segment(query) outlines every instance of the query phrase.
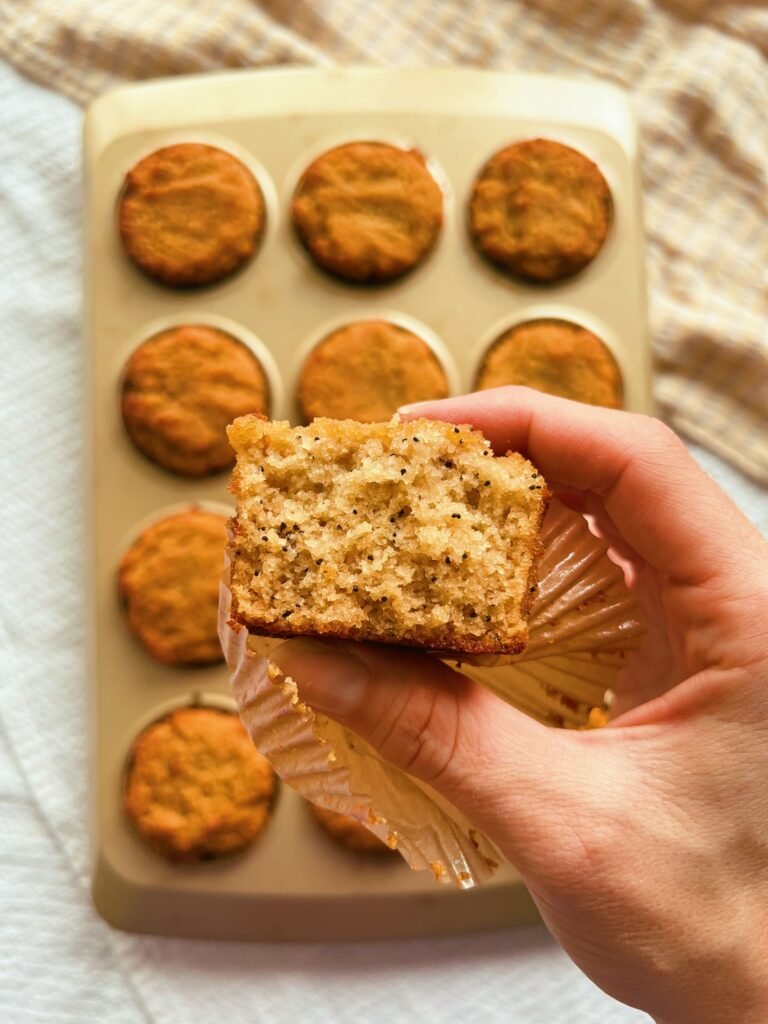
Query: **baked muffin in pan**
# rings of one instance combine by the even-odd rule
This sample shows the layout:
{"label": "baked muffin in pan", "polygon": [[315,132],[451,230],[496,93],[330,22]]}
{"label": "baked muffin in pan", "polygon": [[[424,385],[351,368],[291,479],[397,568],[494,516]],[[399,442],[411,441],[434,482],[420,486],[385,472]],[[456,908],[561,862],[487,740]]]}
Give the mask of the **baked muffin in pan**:
{"label": "baked muffin in pan", "polygon": [[314,348],[305,361],[300,374],[297,397],[301,414],[305,422],[317,417],[373,422],[389,420],[400,406],[415,402],[448,397],[448,381],[443,366],[428,344],[415,333],[387,320],[377,319],[350,323],[330,333]]}
{"label": "baked muffin in pan", "polygon": [[469,203],[469,233],[478,251],[490,261],[514,276],[537,282],[554,282],[577,273],[593,260],[605,241],[611,224],[613,206],[609,187],[597,165],[575,149],[552,140],[534,139],[515,143],[497,152],[483,167],[474,184]]}
{"label": "baked muffin in pan", "polygon": [[613,355],[607,347],[594,333],[575,323],[555,318],[541,318],[516,325],[498,338],[482,361],[475,384],[477,390],[512,384],[527,386],[554,395],[595,405],[616,408],[623,407],[623,385],[621,372]]}
{"label": "baked muffin in pan", "polygon": [[361,141],[344,144],[325,152],[311,163],[303,173],[295,190],[291,210],[294,225],[301,240],[317,264],[329,273],[352,282],[373,283],[390,281],[410,271],[426,257],[438,238],[443,218],[443,195],[420,152],[381,142]]}
{"label": "baked muffin in pan", "polygon": [[386,844],[354,817],[310,803],[309,808],[314,818],[322,829],[336,844],[353,853],[375,856],[385,856],[394,852]]}
{"label": "baked muffin in pan", "polygon": [[234,463],[234,454],[227,441],[226,428],[236,417],[248,413],[269,414],[269,385],[261,363],[246,345],[223,331],[200,324],[184,324],[160,332],[142,343],[129,358],[124,371],[121,393],[121,412],[128,435],[139,450],[162,468],[186,477],[203,477],[229,468]]}
{"label": "baked muffin in pan", "polygon": [[223,658],[218,635],[218,594],[227,537],[225,516],[192,507],[185,511],[163,518],[146,528],[123,556],[118,569],[118,588],[129,628],[147,652],[158,661],[170,665],[214,664]]}
{"label": "baked muffin in pan", "polygon": [[242,852],[258,838],[270,819],[276,787],[275,775],[267,760],[255,749],[237,714],[208,707],[192,706],[178,709],[142,731],[133,743],[124,779],[124,810],[137,833],[147,845],[173,862],[192,864]]}
{"label": "baked muffin in pan", "polygon": [[265,228],[266,210],[262,192],[255,178],[242,162],[231,154],[214,146],[197,143],[181,143],[158,149],[142,159],[127,173],[123,189],[118,201],[118,227],[124,249],[133,262],[150,277],[170,286],[191,287],[212,284],[234,272],[254,255]]}

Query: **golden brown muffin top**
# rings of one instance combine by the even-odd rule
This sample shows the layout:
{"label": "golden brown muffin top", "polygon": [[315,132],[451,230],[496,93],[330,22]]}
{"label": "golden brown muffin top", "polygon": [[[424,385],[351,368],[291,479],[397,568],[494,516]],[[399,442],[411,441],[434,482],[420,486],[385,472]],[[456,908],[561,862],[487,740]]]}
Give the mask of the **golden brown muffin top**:
{"label": "golden brown muffin top", "polygon": [[479,251],[492,262],[520,277],[543,282],[556,280],[574,274],[593,259],[605,241],[612,218],[612,201],[608,186],[598,167],[580,152],[554,141],[535,139],[510,145],[495,154],[484,166],[474,184],[469,207],[469,231]]}
{"label": "golden brown muffin top", "polygon": [[292,217],[300,238],[318,264],[326,270],[347,280],[359,282],[384,282],[400,276],[420,262],[434,245],[442,223],[442,192],[428,169],[421,153],[378,142],[355,142],[336,147],[319,156],[304,172],[295,191],[292,206]]}
{"label": "golden brown muffin top", "polygon": [[481,366],[476,383],[477,390],[512,384],[528,386],[550,394],[595,405],[618,408],[623,406],[623,386],[621,373],[615,359],[604,343],[592,332],[574,323],[556,319],[538,319],[521,324],[504,333],[489,350]]}
{"label": "golden brown muffin top", "polygon": [[118,573],[118,585],[129,627],[146,650],[157,660],[166,664],[183,665],[210,663],[221,660],[222,653],[218,637],[218,593],[227,537],[225,516],[193,509],[163,519],[146,528],[122,558]]}
{"label": "golden brown muffin top", "polygon": [[309,806],[314,817],[327,834],[338,844],[348,850],[357,853],[378,855],[392,853],[391,849],[373,833],[354,817],[310,803]]}
{"label": "golden brown muffin top", "polygon": [[215,282],[234,271],[254,254],[265,224],[265,206],[261,191],[251,172],[234,156],[216,147],[195,143],[182,143],[157,150],[140,161],[128,172],[118,206],[118,222],[121,239],[127,254],[148,275],[169,285],[198,286]]}
{"label": "golden brown muffin top", "polygon": [[175,711],[143,731],[134,742],[125,778],[124,808],[139,835],[150,847],[174,862],[195,863],[239,852],[249,846],[260,833],[268,820],[275,789],[275,775],[268,762],[257,752],[237,715],[210,708],[189,707]]}
{"label": "golden brown muffin top", "polygon": [[302,415],[307,421],[319,416],[373,423],[388,420],[402,404],[447,397],[449,390],[447,378],[441,364],[427,343],[412,332],[385,320],[372,320],[352,323],[333,331],[316,346],[305,361],[298,384],[298,400]]}
{"label": "golden brown muffin top", "polygon": [[239,416],[248,413],[268,413],[268,384],[259,360],[244,344],[222,331],[202,325],[182,325],[162,332],[148,339],[135,350],[126,365],[121,398],[122,415],[129,436],[142,453],[162,467],[185,476],[200,477],[226,469],[234,463],[234,455],[226,436],[226,426]]}

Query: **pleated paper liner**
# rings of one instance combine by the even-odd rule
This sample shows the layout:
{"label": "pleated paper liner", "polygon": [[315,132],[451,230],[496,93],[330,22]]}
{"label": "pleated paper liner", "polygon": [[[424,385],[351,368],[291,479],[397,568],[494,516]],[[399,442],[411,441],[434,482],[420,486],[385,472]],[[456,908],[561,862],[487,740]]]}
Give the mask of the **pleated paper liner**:
{"label": "pleated paper liner", "polygon": [[[259,751],[269,759],[279,776],[308,800],[355,817],[402,855],[414,870],[430,868],[438,880],[469,888],[490,878],[502,858],[490,841],[456,809],[426,785],[385,763],[363,739],[300,702],[294,681],[282,675],[269,660],[269,651],[282,641],[249,635],[245,627],[230,624],[229,574],[226,569],[221,587],[220,635],[240,713]],[[591,534],[583,517],[554,501],[545,519],[539,589],[530,620],[530,641],[522,655],[462,661],[461,670],[524,712],[552,727],[582,728],[603,722],[609,694],[630,653],[637,648],[644,629],[638,603],[624,581],[622,571],[608,557],[605,543]]]}

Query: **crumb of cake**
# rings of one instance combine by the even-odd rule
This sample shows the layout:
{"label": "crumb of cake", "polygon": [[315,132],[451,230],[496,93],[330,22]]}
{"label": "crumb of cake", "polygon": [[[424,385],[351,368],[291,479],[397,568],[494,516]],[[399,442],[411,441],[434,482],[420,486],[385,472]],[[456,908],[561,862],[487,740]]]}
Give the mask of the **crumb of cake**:
{"label": "crumb of cake", "polygon": [[228,430],[238,458],[230,487],[238,500],[231,549],[232,619],[263,635],[284,637],[310,635],[374,641],[466,653],[517,653],[524,648],[528,635],[527,619],[536,590],[541,525],[550,492],[538,471],[519,454],[488,458],[491,448],[481,434],[466,427],[428,420],[366,424],[322,418],[301,429],[251,416],[238,419]]}
{"label": "crumb of cake", "polygon": [[591,729],[603,728],[608,722],[608,715],[605,709],[597,707],[592,707],[589,712],[586,728]]}

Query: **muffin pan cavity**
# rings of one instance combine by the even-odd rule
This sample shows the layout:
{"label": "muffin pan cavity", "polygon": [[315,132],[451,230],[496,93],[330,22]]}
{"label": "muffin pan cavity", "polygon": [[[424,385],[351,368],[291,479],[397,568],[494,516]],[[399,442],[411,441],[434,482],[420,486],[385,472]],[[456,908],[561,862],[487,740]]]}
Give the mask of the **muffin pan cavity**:
{"label": "muffin pan cavity", "polygon": [[[535,909],[517,874],[508,865],[484,888],[460,893],[437,885],[429,873],[410,872],[399,859],[355,856],[328,839],[296,793],[285,785],[268,827],[241,854],[183,866],[141,842],[123,809],[126,757],[141,729],[202,692],[229,705],[229,674],[210,643],[189,639],[202,608],[214,605],[213,560],[192,540],[161,537],[170,516],[185,522],[229,508],[223,421],[247,409],[296,423],[319,411],[363,416],[422,398],[471,391],[488,352],[504,333],[541,318],[572,323],[596,336],[618,365],[625,409],[650,412],[650,373],[636,125],[625,96],[608,84],[469,70],[289,69],[179,78],[125,87],[94,102],[85,126],[86,223],[85,240],[86,339],[90,394],[87,415],[90,473],[87,513],[91,539],[89,676],[93,720],[93,894],[96,907],[111,924],[130,930],[197,937],[272,940],[381,939],[484,929],[537,920]],[[473,228],[472,199],[496,155],[528,153],[511,193],[502,167],[481,189],[491,228]],[[493,217],[496,209],[524,211],[525,252],[502,260],[483,232],[518,232],[519,224]],[[354,337],[355,360],[324,363],[325,346],[347,330]],[[575,202],[577,224],[549,213],[561,193]],[[314,405],[325,392],[355,399],[351,407]],[[138,375],[135,361],[143,344],[153,357]]]}
{"label": "muffin pan cavity", "polygon": [[123,809],[137,837],[149,848],[174,864],[196,865],[246,853],[257,841],[271,821],[278,782],[270,763],[256,751],[236,712],[198,703],[176,708],[145,727],[134,738],[126,761],[123,779]]}
{"label": "muffin pan cavity", "polygon": [[195,142],[184,142],[161,147],[138,161],[127,173],[118,201],[118,227],[122,244],[128,257],[149,277],[171,287],[197,287],[215,283],[237,271],[255,256],[265,228],[266,212],[264,197],[256,179],[236,157],[217,147]]}
{"label": "muffin pan cavity", "polygon": [[389,282],[403,276],[427,258],[438,238],[443,222],[443,194],[419,150],[402,148],[378,141],[348,142],[322,153],[303,171],[292,197],[291,214],[294,227],[301,241],[318,266],[342,280],[366,284]]}
{"label": "muffin pan cavity", "polygon": [[297,384],[297,400],[303,423],[322,416],[338,419],[353,419],[365,422],[385,421],[391,418],[402,405],[448,397],[450,389],[447,376],[438,358],[426,341],[410,330],[386,319],[366,319],[348,323],[327,334],[312,349],[303,363]]}
{"label": "muffin pan cavity", "polygon": [[156,661],[165,665],[189,667],[215,664],[223,659],[218,636],[218,582],[227,536],[226,528],[227,518],[219,512],[191,506],[157,519],[142,530],[121,557],[117,571],[118,594],[127,627],[147,654]]}
{"label": "muffin pan cavity", "polygon": [[623,386],[621,372],[611,351],[597,335],[573,321],[551,318],[540,318],[520,322],[496,338],[480,364],[474,387],[479,390],[514,384],[528,387],[569,399],[612,408],[621,408],[623,404]]}
{"label": "muffin pan cavity", "polygon": [[512,144],[495,153],[482,169],[474,183],[468,205],[468,226],[471,237],[479,252],[491,262],[524,281],[553,283],[576,274],[589,264],[599,252],[609,231],[614,210],[610,190],[598,166],[578,150],[549,139],[534,138]]}
{"label": "muffin pan cavity", "polygon": [[270,404],[269,384],[263,367],[253,352],[233,335],[203,324],[188,323],[176,325],[151,336],[134,351],[126,364],[121,387],[121,410],[124,426],[135,446],[150,460],[164,469],[186,477],[202,477],[231,468],[234,459],[226,438],[226,425],[239,415],[253,411],[268,416]]}

